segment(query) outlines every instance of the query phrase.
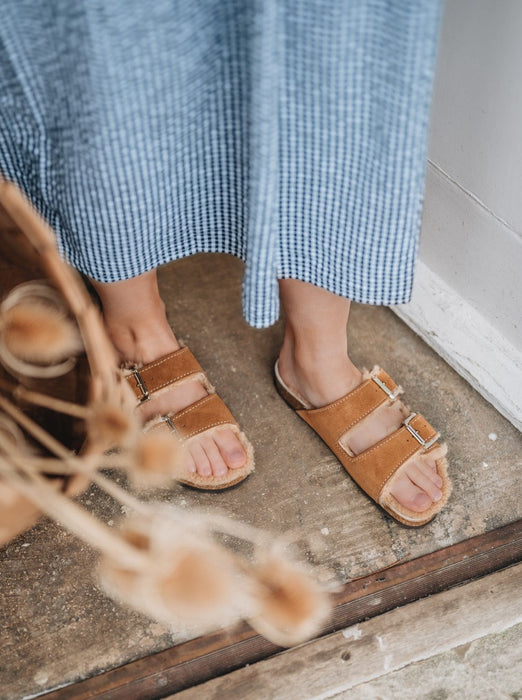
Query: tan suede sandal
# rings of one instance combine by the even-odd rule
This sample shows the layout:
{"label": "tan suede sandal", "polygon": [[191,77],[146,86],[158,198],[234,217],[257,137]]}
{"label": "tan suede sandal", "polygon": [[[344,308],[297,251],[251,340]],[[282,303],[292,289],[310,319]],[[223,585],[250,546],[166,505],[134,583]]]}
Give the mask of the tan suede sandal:
{"label": "tan suede sandal", "polygon": [[[285,401],[296,410],[297,414],[322,438],[360,488],[390,515],[402,524],[417,527],[430,522],[446,503],[452,488],[447,474],[446,447],[436,442],[440,436],[420,414],[411,413],[397,430],[366,450],[356,455],[349,449],[350,432],[367,417],[381,407],[395,402],[402,391],[383,369],[375,367],[371,373],[365,372],[362,383],[342,398],[324,407],[314,408],[302,397],[287,386],[280,376],[277,361],[275,367],[275,381],[277,390]],[[420,514],[399,503],[390,492],[398,470],[412,457],[419,454],[435,458],[437,471],[443,482],[441,499]]]}
{"label": "tan suede sandal", "polygon": [[224,403],[215,392],[199,363],[187,347],[181,347],[180,349],[144,366],[130,369],[126,378],[138,401],[138,405],[148,400],[152,394],[159,392],[174,384],[180,384],[188,381],[199,380],[209,394],[177,412],[154,418],[144,426],[145,430],[167,428],[184,444],[197,436],[208,431],[214,431],[224,427],[231,429],[237,436],[247,455],[247,460],[244,466],[238,469],[229,469],[225,476],[204,476],[194,473],[179,481],[184,484],[195,488],[209,490],[221,490],[237,484],[245,479],[254,470],[253,448]]}

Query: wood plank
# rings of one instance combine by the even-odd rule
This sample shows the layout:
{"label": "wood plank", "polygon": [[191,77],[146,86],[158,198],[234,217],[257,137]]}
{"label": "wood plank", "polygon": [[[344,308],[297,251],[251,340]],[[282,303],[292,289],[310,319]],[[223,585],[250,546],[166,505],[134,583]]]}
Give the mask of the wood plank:
{"label": "wood plank", "polygon": [[244,700],[257,700],[261,698],[296,700],[329,698],[355,686],[488,635],[500,632],[522,622],[522,602],[520,598],[520,582],[522,574],[522,563],[468,584],[413,603],[344,630],[282,653],[274,657],[177,694],[178,700],[199,700],[203,698],[240,698]]}
{"label": "wood plank", "polygon": [[484,636],[466,644],[423,660],[412,663],[404,667],[330,696],[336,700],[377,700],[406,698],[443,699],[504,700],[519,698],[522,685],[522,623],[501,632]]}
{"label": "wood plank", "polygon": [[[421,598],[486,575],[522,560],[522,520],[416,559],[396,565],[383,571],[349,582],[336,597],[332,619],[322,634],[326,634],[350,626]],[[84,700],[95,697],[105,700],[145,700],[166,696],[264,659],[276,654],[280,649],[257,634],[243,623],[232,629],[207,635],[133,662],[100,675],[42,696],[48,700]]]}

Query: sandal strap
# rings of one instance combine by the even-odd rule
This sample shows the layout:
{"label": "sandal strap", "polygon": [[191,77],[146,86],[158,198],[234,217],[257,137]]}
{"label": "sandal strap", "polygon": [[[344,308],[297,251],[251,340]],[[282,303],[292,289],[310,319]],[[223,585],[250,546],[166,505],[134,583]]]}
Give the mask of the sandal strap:
{"label": "sandal strap", "polygon": [[183,347],[155,361],[138,368],[131,368],[130,373],[126,376],[126,380],[140,403],[149,399],[151,394],[163,388],[187,378],[192,375],[204,372],[197,360],[187,347]]}
{"label": "sandal strap", "polygon": [[164,416],[163,420],[171,430],[182,440],[186,440],[199,434],[222,425],[228,425],[237,426],[235,419],[223,401],[217,394],[213,393],[202,398],[177,413]]}
{"label": "sandal strap", "polygon": [[384,370],[378,369],[371,376],[342,398],[324,407],[313,409],[301,409],[296,411],[321,437],[328,444],[334,444],[340,439],[342,435],[387,401],[396,398],[400,388]]}
{"label": "sandal strap", "polygon": [[419,452],[434,449],[438,446],[437,439],[440,435],[421,414],[412,414],[396,431],[355,457],[348,456],[339,443],[335,447],[335,451],[338,457],[352,477],[377,503],[387,482],[410,457]]}

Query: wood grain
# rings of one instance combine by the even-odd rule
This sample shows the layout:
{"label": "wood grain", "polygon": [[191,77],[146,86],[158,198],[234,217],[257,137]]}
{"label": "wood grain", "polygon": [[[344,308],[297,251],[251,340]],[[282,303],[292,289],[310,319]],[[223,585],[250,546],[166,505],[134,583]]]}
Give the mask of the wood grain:
{"label": "wood grain", "polygon": [[[331,621],[323,631],[324,635],[352,626],[398,607],[486,575],[522,560],[522,520],[499,529],[348,583],[338,595]],[[281,650],[243,624],[233,629],[208,635],[179,645],[160,653],[143,658],[121,667],[45,695],[46,700],[86,700],[91,697],[106,700],[150,700],[167,696],[268,658]],[[460,611],[457,620],[463,620]]]}
{"label": "wood grain", "polygon": [[177,694],[178,700],[210,700],[214,698],[237,698],[243,700],[258,700],[263,697],[272,700],[300,700],[329,698],[355,686],[456,647],[468,644],[481,637],[502,631],[522,621],[522,602],[519,595],[522,563],[514,567],[468,584],[400,608],[324,638],[285,652],[263,662],[238,670],[231,674]]}

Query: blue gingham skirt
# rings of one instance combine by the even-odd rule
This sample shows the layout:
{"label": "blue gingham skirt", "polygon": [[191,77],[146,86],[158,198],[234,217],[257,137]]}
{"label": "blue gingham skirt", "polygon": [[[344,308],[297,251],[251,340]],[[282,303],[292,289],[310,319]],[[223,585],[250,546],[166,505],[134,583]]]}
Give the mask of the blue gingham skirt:
{"label": "blue gingham skirt", "polygon": [[19,184],[57,232],[62,252],[75,267],[101,282],[127,279],[172,260],[198,252],[226,252],[244,259],[243,306],[247,322],[259,328],[275,322],[279,312],[277,278],[297,278],[364,304],[394,304],[409,301],[422,204],[428,115],[440,11],[437,0],[153,0],[3,0],[0,27],[0,171]]}

